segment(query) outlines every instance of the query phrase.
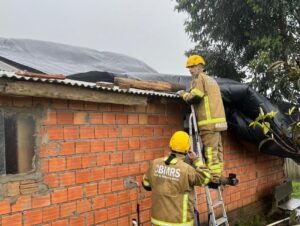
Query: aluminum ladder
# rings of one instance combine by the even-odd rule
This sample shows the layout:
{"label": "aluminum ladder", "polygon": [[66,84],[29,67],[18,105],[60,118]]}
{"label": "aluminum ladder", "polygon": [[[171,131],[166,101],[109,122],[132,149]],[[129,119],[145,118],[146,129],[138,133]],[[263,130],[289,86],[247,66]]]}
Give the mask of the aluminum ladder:
{"label": "aluminum ladder", "polygon": [[[208,225],[211,226],[217,226],[222,225],[229,226],[228,218],[226,212],[223,197],[222,199],[222,194],[220,186],[219,185],[217,189],[211,189],[207,186],[204,187],[205,191],[207,204],[208,216]],[[199,136],[196,116],[194,107],[195,106],[191,105],[191,113],[189,119],[189,133],[191,142],[191,146],[195,151],[198,155],[201,160],[205,163],[205,158],[203,157],[202,150],[202,144]],[[219,207],[221,210],[222,216],[216,220],[216,216],[215,212]],[[210,192],[216,192],[217,194],[217,198],[216,200],[212,200],[212,193]],[[198,208],[197,195],[198,194],[195,194],[196,200],[196,208]]]}

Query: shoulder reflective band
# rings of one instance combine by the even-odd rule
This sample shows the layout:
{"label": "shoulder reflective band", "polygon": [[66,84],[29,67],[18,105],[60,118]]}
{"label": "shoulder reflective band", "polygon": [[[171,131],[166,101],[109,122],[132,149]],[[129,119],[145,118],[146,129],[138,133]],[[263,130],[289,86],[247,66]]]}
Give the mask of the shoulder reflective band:
{"label": "shoulder reflective band", "polygon": [[168,222],[158,220],[152,217],[151,218],[151,223],[152,223],[157,226],[192,226],[194,225],[194,221],[193,220],[189,222],[182,223],[178,223]]}
{"label": "shoulder reflective band", "polygon": [[190,93],[186,92],[183,94],[183,99],[185,99],[189,94]]}

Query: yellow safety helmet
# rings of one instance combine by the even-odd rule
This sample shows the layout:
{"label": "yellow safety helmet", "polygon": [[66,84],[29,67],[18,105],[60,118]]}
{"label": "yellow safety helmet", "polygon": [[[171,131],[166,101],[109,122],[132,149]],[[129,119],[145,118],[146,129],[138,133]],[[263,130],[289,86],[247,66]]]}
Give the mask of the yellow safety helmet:
{"label": "yellow safety helmet", "polygon": [[176,131],[172,136],[170,140],[169,146],[171,150],[178,152],[185,153],[190,149],[190,140],[189,136],[186,132],[182,131]]}
{"label": "yellow safety helmet", "polygon": [[192,55],[190,56],[189,56],[187,60],[186,65],[187,68],[193,66],[200,64],[205,65],[205,62],[202,56],[196,55]]}

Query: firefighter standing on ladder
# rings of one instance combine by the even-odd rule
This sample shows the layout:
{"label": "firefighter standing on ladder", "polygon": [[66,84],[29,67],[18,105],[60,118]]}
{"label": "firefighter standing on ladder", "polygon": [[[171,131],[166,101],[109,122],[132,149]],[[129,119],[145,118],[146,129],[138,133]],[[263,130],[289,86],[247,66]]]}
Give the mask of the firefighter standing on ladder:
{"label": "firefighter standing on ladder", "polygon": [[[148,171],[144,174],[142,184],[145,189],[149,191],[152,190],[152,200],[151,221],[153,225],[158,226],[194,226],[194,211],[195,197],[194,186],[205,186],[209,182],[211,177],[205,165],[201,161],[193,150],[190,149],[190,139],[188,134],[183,131],[178,131],[173,134],[170,140],[169,146],[171,150],[170,155],[164,158],[155,159],[150,165]],[[186,155],[192,162],[192,166],[184,162]]]}
{"label": "firefighter standing on ladder", "polygon": [[223,159],[223,148],[221,138],[221,131],[227,130],[227,125],[224,108],[220,91],[220,89],[215,79],[205,74],[204,69],[205,61],[200,55],[192,55],[187,59],[186,66],[192,75],[191,88],[189,92],[183,91],[179,91],[178,94],[182,97],[184,101],[190,104],[195,104],[197,121],[200,135],[204,148],[204,154],[207,166],[212,176],[211,183],[211,187],[218,186],[220,183],[225,184],[230,184],[227,178],[223,177],[222,174],[224,166]]}

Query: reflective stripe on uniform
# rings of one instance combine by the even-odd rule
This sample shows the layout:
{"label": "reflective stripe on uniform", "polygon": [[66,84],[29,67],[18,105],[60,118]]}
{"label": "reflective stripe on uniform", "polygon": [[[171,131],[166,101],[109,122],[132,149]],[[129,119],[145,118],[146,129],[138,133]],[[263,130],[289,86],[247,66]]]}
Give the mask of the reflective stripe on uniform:
{"label": "reflective stripe on uniform", "polygon": [[209,105],[209,103],[208,96],[205,96],[204,99],[204,105],[205,109],[206,117],[207,120],[211,120],[210,103]]}
{"label": "reflective stripe on uniform", "polygon": [[188,195],[187,193],[183,195],[183,200],[182,215],[182,222],[185,223],[187,222],[187,218],[188,206]]}
{"label": "reflective stripe on uniform", "polygon": [[188,92],[185,92],[182,97],[183,97],[184,101],[185,99],[189,94]]}
{"label": "reflective stripe on uniform", "polygon": [[[170,163],[173,165],[174,165],[178,162],[178,158],[174,157],[176,158],[172,159]],[[168,158],[168,156],[164,158],[164,160],[165,162]]]}
{"label": "reflective stripe on uniform", "polygon": [[194,221],[193,220],[189,222],[181,223],[175,223],[162,221],[155,219],[152,217],[151,218],[151,223],[155,224],[153,225],[162,226],[192,226],[194,225]]}
{"label": "reflective stripe on uniform", "polygon": [[204,93],[200,90],[196,88],[195,88],[191,90],[191,93],[194,95],[198,96],[202,98],[204,95]]}
{"label": "reflective stripe on uniform", "polygon": [[212,151],[212,147],[207,147],[205,151],[205,155],[207,160],[207,164],[210,169],[210,165],[212,164],[212,156],[213,158],[212,154],[213,155]]}
{"label": "reflective stripe on uniform", "polygon": [[205,166],[204,165],[204,163],[199,159],[197,159],[193,162],[194,166],[199,167]]}
{"label": "reflective stripe on uniform", "polygon": [[198,125],[199,127],[205,125],[211,124],[222,123],[226,123],[226,119],[224,118],[213,118],[215,119],[205,120],[198,121]]}

